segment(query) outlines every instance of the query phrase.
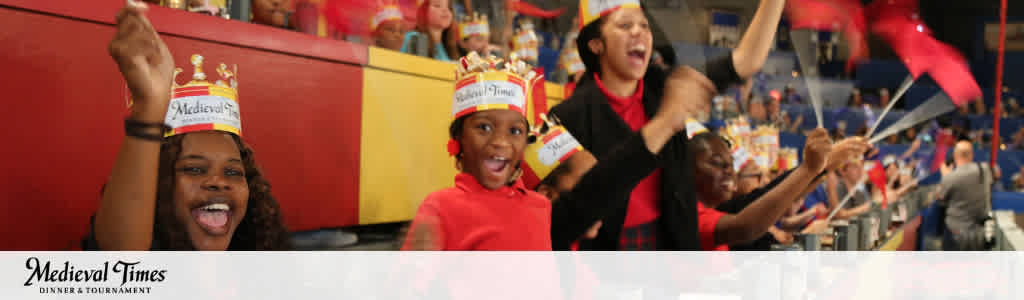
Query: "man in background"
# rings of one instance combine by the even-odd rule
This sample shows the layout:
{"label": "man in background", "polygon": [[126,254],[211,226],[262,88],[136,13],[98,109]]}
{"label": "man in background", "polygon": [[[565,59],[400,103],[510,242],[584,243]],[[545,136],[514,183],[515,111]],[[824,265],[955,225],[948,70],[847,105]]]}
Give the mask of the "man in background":
{"label": "man in background", "polygon": [[944,221],[947,229],[943,239],[943,250],[975,251],[991,249],[994,244],[995,223],[991,216],[991,188],[995,179],[995,173],[989,165],[973,161],[973,149],[969,141],[962,140],[955,145],[953,153],[953,166],[943,166],[941,171],[943,176],[938,193],[939,205],[945,207],[945,217]]}

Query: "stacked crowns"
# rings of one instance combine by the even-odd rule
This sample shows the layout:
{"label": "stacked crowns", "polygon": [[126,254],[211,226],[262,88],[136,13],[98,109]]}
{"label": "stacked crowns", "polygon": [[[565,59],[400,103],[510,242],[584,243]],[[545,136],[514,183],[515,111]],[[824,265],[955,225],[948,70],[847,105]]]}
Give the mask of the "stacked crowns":
{"label": "stacked crowns", "polygon": [[798,163],[798,154],[796,148],[782,148],[779,153],[779,155],[776,163],[774,164],[773,171],[778,171],[780,172],[787,171],[794,168]]}
{"label": "stacked crowns", "polygon": [[474,15],[465,17],[458,25],[458,39],[464,39],[476,36],[481,36],[488,40],[490,33],[490,29],[487,16],[476,13]]}
{"label": "stacked crowns", "polygon": [[526,187],[532,190],[558,167],[573,155],[583,150],[581,145],[560,123],[557,119],[549,118],[545,115],[541,114],[542,121],[532,128],[530,134],[535,141],[527,146],[524,153],[523,174],[522,178]]}
{"label": "stacked crowns", "polygon": [[534,26],[532,22],[527,20],[520,21],[520,28],[516,30],[513,40],[513,53],[514,53],[524,60],[533,61],[537,61],[539,57],[539,39],[534,30]]}
{"label": "stacked crowns", "polygon": [[[195,53],[189,60],[194,67],[193,79],[184,85],[173,84],[172,96],[165,119],[165,124],[170,128],[165,132],[164,137],[198,131],[217,130],[231,133],[241,136],[241,126],[236,78],[237,66],[229,70],[226,64],[221,63],[216,71],[223,80],[218,80],[212,84],[208,80],[202,68],[204,57]],[[182,68],[175,68],[173,79],[182,72]]]}
{"label": "stacked crowns", "polygon": [[737,173],[747,165],[754,162],[753,154],[747,149],[751,149],[751,131],[749,123],[744,117],[739,117],[734,119],[728,120],[725,130],[726,136],[732,143],[732,147],[731,152],[733,157],[734,169]]}
{"label": "stacked crowns", "polygon": [[759,126],[753,131],[751,140],[754,159],[758,166],[762,168],[762,170],[770,170],[776,162],[779,152],[779,136],[778,129],[773,126]]}
{"label": "stacked crowns", "polygon": [[385,1],[381,2],[378,2],[378,8],[376,13],[370,21],[370,28],[371,32],[376,31],[381,24],[388,21],[402,21],[404,17],[399,7],[392,1]]}
{"label": "stacked crowns", "polygon": [[565,50],[559,61],[559,67],[565,69],[570,76],[576,74],[585,72],[586,68],[579,54],[576,43],[576,39],[579,34],[578,29],[577,31],[573,31],[567,34],[566,41],[564,45]]}
{"label": "stacked crowns", "polygon": [[[452,106],[452,121],[475,112],[489,110],[502,109],[516,111],[527,117],[526,108],[527,92],[529,85],[538,75],[525,63],[519,60],[513,55],[507,63],[493,56],[483,59],[475,52],[471,52],[466,56],[461,58],[456,68],[456,83]],[[448,145],[449,154],[455,156],[462,152],[459,145],[452,135]]]}

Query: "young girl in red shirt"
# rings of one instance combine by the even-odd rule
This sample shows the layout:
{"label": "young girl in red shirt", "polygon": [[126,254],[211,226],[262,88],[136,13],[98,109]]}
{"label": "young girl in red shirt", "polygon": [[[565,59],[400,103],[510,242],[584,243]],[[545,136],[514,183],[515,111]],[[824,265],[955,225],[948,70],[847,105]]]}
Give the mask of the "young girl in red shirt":
{"label": "young girl in red shirt", "polygon": [[551,204],[547,198],[525,187],[519,177],[521,173],[520,164],[527,141],[529,125],[526,116],[526,84],[533,75],[523,62],[515,61],[503,63],[496,59],[483,59],[473,53],[460,60],[452,112],[454,120],[450,126],[449,153],[454,156],[460,173],[455,176],[455,186],[432,193],[421,203],[402,250],[551,250],[550,228],[551,220]]}

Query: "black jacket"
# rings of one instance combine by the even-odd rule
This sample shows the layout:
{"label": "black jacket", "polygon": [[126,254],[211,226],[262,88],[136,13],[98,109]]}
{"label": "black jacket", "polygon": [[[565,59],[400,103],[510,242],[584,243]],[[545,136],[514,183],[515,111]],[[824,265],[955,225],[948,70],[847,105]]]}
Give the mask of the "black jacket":
{"label": "black jacket", "polygon": [[[680,133],[671,139],[657,156],[663,171],[661,195],[659,206],[661,215],[658,220],[657,247],[662,250],[700,250],[696,216],[696,200],[693,188],[692,159],[686,155],[687,141],[685,133]],[[592,77],[592,73],[588,72],[571,97],[564,102],[552,108],[550,114],[556,116],[577,140],[600,161],[611,159],[612,150],[634,132],[614,111]],[[581,250],[617,250],[627,207],[623,205],[611,215],[603,219],[603,224],[598,237],[594,240],[581,242]],[[644,79],[644,94],[642,99],[646,115],[652,118],[660,105],[667,74],[654,67],[648,69]],[[705,75],[721,90],[741,81],[733,66],[731,54],[707,62]],[[603,197],[614,197],[617,203],[628,204],[629,192],[618,195],[608,195]],[[622,173],[632,172],[628,164]],[[614,180],[624,180],[621,176]]]}
{"label": "black jacket", "polygon": [[622,143],[616,146],[609,156],[597,162],[580,180],[570,192],[562,193],[553,204],[552,211],[551,237],[553,250],[569,250],[571,244],[596,222],[614,214],[618,211],[625,211],[628,204],[628,198],[634,187],[658,167],[657,158],[648,149],[642,136],[636,131]]}

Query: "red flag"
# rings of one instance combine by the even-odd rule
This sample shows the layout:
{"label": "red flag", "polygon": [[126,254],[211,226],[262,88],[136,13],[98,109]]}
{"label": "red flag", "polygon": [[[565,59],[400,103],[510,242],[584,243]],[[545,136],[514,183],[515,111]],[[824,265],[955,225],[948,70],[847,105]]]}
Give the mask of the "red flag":
{"label": "red flag", "polygon": [[524,15],[541,18],[554,18],[558,17],[564,13],[566,9],[564,7],[554,10],[545,10],[532,5],[533,4],[518,0],[506,0],[506,8],[517,12]]}
{"label": "red flag", "polygon": [[863,7],[858,0],[789,0],[786,4],[785,11],[793,29],[808,29],[824,31],[842,31],[850,47],[850,57],[847,63],[846,70],[851,71],[858,62],[868,57],[868,51],[866,39],[867,23]]}
{"label": "red flag", "polygon": [[887,206],[888,201],[886,193],[887,183],[888,182],[886,177],[885,170],[881,163],[877,161],[873,161],[871,166],[867,174],[869,179],[875,187],[879,189],[883,196],[882,207],[884,210]]}
{"label": "red flag", "polygon": [[933,159],[930,166],[930,172],[937,172],[945,162],[948,150],[954,143],[955,139],[949,129],[942,129],[944,130],[939,130],[935,139],[936,142],[935,151],[933,155]]}
{"label": "red flag", "polygon": [[949,96],[957,106],[961,106],[972,100],[982,97],[982,92],[974,79],[964,58],[953,48],[933,38],[931,30],[925,26],[919,15],[917,0],[888,0],[873,2],[868,8],[868,15],[872,18],[871,31],[884,39],[902,60],[915,79],[924,73],[928,73]]}

